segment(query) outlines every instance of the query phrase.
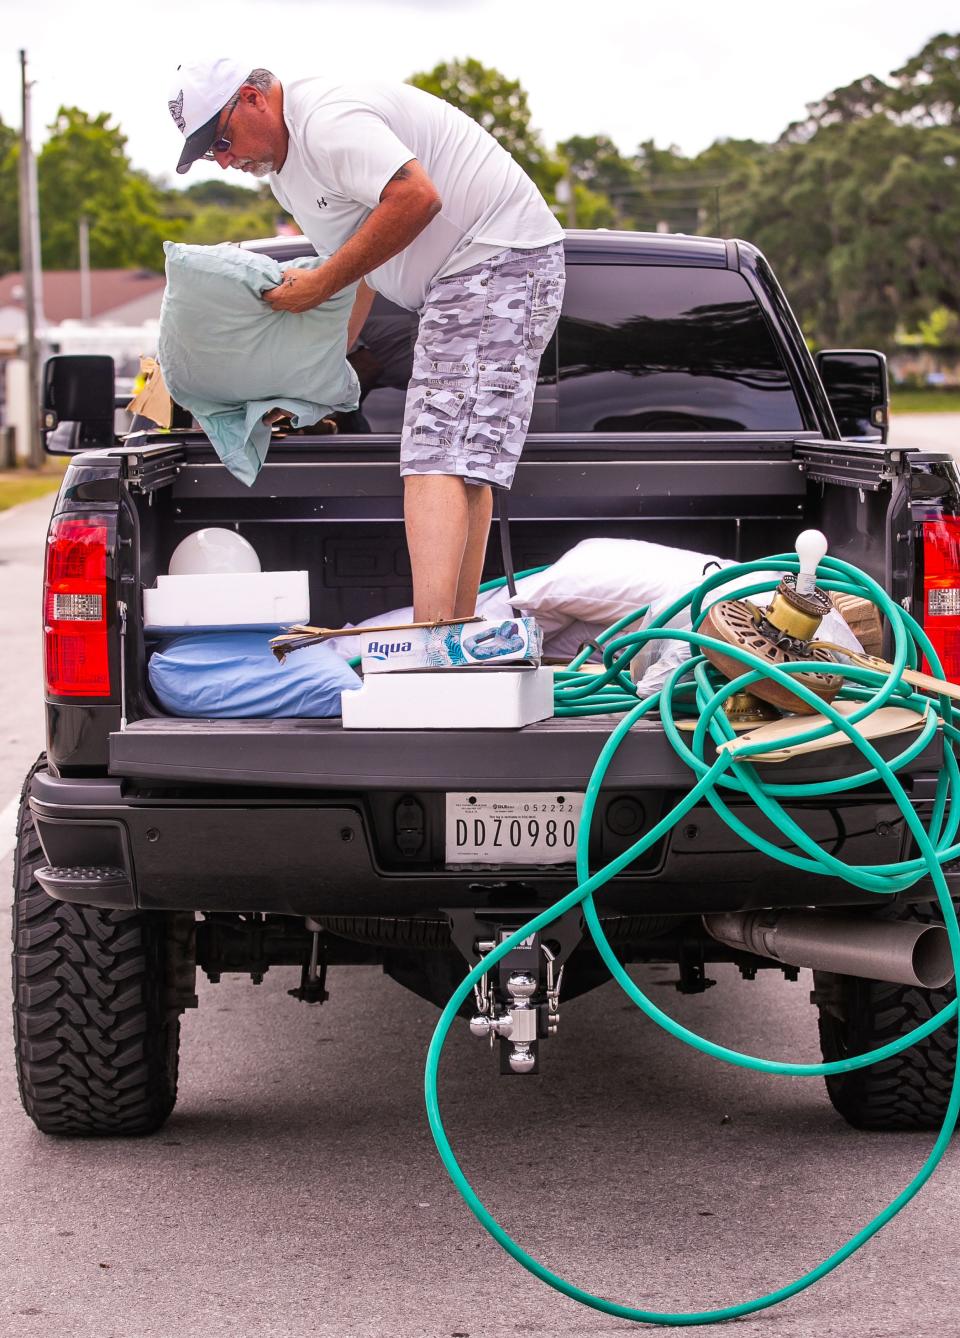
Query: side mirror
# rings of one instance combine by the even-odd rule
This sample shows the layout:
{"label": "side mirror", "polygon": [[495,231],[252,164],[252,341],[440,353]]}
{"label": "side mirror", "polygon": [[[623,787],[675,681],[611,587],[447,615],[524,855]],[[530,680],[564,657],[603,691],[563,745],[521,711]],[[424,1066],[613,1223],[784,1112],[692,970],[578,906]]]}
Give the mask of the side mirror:
{"label": "side mirror", "polygon": [[46,361],[43,376],[42,422],[45,447],[50,454],[68,454],[78,450],[114,445],[116,439],[114,429],[114,397],[115,371],[113,357],[98,355],[55,355]]}
{"label": "side mirror", "polygon": [[871,350],[831,350],[818,352],[814,359],[842,436],[846,438],[858,438],[886,443],[889,430],[889,388],[886,357],[882,353]]}

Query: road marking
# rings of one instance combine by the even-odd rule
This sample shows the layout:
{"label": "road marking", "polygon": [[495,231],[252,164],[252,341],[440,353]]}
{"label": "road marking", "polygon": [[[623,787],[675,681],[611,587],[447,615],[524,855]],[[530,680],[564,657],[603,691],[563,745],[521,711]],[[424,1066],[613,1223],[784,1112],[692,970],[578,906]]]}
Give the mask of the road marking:
{"label": "road marking", "polygon": [[16,846],[16,824],[19,807],[19,797],[11,800],[0,812],[0,861],[4,860]]}

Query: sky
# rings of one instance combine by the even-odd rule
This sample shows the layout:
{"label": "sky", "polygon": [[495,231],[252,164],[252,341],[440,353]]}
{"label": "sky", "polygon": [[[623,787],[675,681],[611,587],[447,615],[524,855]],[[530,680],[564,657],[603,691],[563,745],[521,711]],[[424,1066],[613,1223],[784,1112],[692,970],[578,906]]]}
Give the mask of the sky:
{"label": "sky", "polygon": [[[0,48],[0,116],[7,125],[20,127],[20,48],[26,49],[33,89],[32,140],[39,148],[60,104],[75,105],[92,114],[108,111],[128,136],[127,152],[134,166],[179,187],[221,173],[216,165],[199,164],[181,178],[173,170],[183,142],[165,107],[179,60],[207,55],[234,55],[279,74],[399,80],[446,60],[471,56],[519,80],[528,93],[533,122],[550,146],[572,135],[608,134],[625,154],[648,138],[692,156],[718,138],[774,139],[824,93],[869,73],[884,78],[938,33],[960,31],[958,0],[809,0],[802,6],[743,0],[734,5],[695,0],[669,6],[634,0],[361,0],[165,0],[162,6],[138,6],[123,0],[3,0],[3,42]],[[230,171],[231,182],[251,185],[239,172]]]}

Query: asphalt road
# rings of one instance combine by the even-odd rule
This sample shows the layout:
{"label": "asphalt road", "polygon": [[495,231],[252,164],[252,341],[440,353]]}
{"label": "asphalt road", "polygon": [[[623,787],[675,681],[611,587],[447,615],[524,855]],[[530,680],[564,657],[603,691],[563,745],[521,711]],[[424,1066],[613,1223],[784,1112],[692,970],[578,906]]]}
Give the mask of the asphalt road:
{"label": "asphalt road", "polygon": [[915,413],[911,414],[894,415],[891,421],[890,442],[895,445],[913,446],[927,449],[946,450],[960,456],[960,414]]}
{"label": "asphalt road", "polygon": [[[18,1106],[6,1008],[0,1010],[0,1334],[22,1338],[156,1338],[254,1334],[269,1338],[382,1338],[629,1333],[637,1326],[592,1312],[546,1289],[501,1252],[462,1205],[434,1153],[422,1106],[422,1064],[436,1011],[369,967],[331,971],[331,1002],[313,1010],[286,997],[297,973],[274,970],[259,988],[238,977],[200,986],[200,1009],[184,1017],[180,1101],[165,1130],[148,1140],[62,1142],[39,1135]],[[540,1079],[500,1079],[485,1045],[456,1028],[443,1070],[442,1101],[453,1144],[485,1199],[519,1241],[581,1286],[628,1303],[663,1309],[701,1309],[759,1295],[808,1270],[878,1211],[920,1166],[932,1140],[928,1135],[859,1135],[835,1116],[818,1079],[763,1078],[708,1061],[660,1034],[610,985],[564,1007],[560,1035],[547,1046]],[[958,1158],[953,1150],[932,1182],[877,1239],[816,1287],[770,1312],[738,1321],[738,1333],[794,1338],[851,1333],[863,1338],[927,1338],[960,1332]],[[48,499],[0,516],[0,627],[7,649],[0,684],[0,824],[25,770],[42,745],[38,649],[39,567]],[[749,985],[724,968],[706,995],[686,999],[669,988],[670,970],[638,970],[660,1006],[724,1044],[783,1058],[818,1059],[808,976],[792,986],[767,973]],[[6,918],[12,859],[0,829],[0,886]],[[949,437],[960,420],[934,428]]]}

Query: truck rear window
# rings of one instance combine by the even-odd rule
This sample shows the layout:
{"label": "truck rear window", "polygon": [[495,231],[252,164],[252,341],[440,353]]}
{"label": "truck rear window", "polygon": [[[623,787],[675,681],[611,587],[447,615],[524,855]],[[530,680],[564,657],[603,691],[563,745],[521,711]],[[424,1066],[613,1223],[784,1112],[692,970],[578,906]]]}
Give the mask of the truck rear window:
{"label": "truck rear window", "polygon": [[782,360],[754,296],[743,276],[730,270],[657,266],[570,264],[559,332],[559,429],[563,432],[651,432],[803,430],[803,420]]}

